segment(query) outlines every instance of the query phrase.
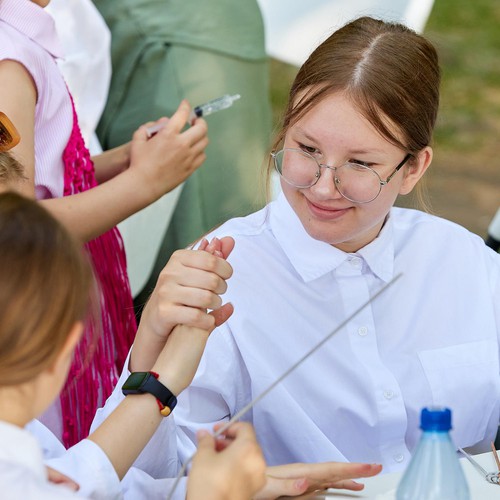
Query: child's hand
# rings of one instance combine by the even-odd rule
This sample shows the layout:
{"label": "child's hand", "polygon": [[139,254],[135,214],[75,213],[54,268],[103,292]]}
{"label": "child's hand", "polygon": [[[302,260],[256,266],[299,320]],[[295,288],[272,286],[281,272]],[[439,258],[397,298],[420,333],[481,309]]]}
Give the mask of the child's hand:
{"label": "child's hand", "polygon": [[227,237],[219,240],[215,239],[210,243],[202,241],[199,250],[182,250],[176,251],[160,274],[156,287],[144,310],[132,352],[130,366],[132,371],[150,370],[163,348],[168,337],[176,325],[184,325],[184,328],[192,327],[209,334],[215,326],[222,324],[233,312],[232,304],[223,305],[220,297],[227,289],[226,281],[232,274],[232,269],[229,263],[225,260],[234,247],[234,239]]}
{"label": "child's hand", "polygon": [[199,431],[198,436],[198,451],[193,460],[193,466],[188,479],[187,500],[202,498],[209,500],[246,500],[253,498],[254,494],[264,486],[266,465],[260,448],[256,440],[254,431],[250,424],[239,422],[230,427],[224,434],[224,446],[206,431]]}
{"label": "child's hand", "polygon": [[188,102],[184,100],[170,119],[164,118],[155,123],[164,123],[165,126],[150,138],[147,129],[153,122],[141,126],[133,135],[130,152],[130,171],[137,172],[137,187],[150,202],[154,201],[177,186],[193,173],[205,160],[205,150],[208,144],[207,125],[203,119],[198,119],[186,130],[182,131],[189,119],[190,109]]}

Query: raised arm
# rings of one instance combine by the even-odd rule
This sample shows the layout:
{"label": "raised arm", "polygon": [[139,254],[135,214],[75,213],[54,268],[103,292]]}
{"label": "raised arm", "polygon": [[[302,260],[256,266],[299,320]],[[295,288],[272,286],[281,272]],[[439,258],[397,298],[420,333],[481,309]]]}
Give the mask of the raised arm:
{"label": "raised arm", "polygon": [[[177,396],[191,381],[195,373],[208,336],[215,326],[224,322],[232,312],[232,305],[221,306],[221,300],[218,294],[225,292],[225,281],[231,274],[231,267],[223,257],[228,255],[234,244],[231,238],[213,241],[211,247],[206,242],[201,246],[209,251],[186,250],[181,252],[182,258],[172,260],[166,265],[164,277],[160,279],[141,321],[140,337],[133,346],[130,365],[131,371],[153,371],[159,375],[158,380]],[[164,417],[160,413],[155,397],[149,394],[129,395],[102,424],[88,438],[99,445],[109,458],[120,478],[125,474],[154,433]],[[130,422],[141,422],[131,430]],[[211,313],[206,312],[206,307],[217,309]],[[209,261],[208,271],[202,267]],[[186,323],[178,326],[181,320]]]}
{"label": "raised arm", "polygon": [[206,123],[201,119],[197,120],[194,125],[183,131],[189,117],[190,107],[187,101],[183,101],[176,112],[161,130],[149,139],[144,124],[134,133],[130,147],[130,166],[119,174],[92,189],[75,195],[42,201],[48,209],[84,242],[96,237],[131,215],[152,203],[173,189],[186,179],[202,164],[205,158],[204,150],[208,144]]}
{"label": "raised arm", "polygon": [[[184,130],[189,118],[190,107],[187,101],[183,101],[176,112],[169,120],[162,118],[165,125],[154,137],[148,138],[145,125],[136,130],[131,143],[107,153],[98,160],[96,174],[99,181],[106,181],[94,188],[79,194],[41,201],[47,209],[84,243],[103,233],[129,216],[152,203],[181,183],[202,164],[205,158],[205,149],[208,144],[206,121],[197,119],[192,126]],[[22,187],[26,196],[35,197],[35,141],[34,132],[37,89],[31,76],[24,66],[12,60],[0,61],[0,109],[8,115],[21,135],[21,141],[11,152],[24,167],[28,181]]]}

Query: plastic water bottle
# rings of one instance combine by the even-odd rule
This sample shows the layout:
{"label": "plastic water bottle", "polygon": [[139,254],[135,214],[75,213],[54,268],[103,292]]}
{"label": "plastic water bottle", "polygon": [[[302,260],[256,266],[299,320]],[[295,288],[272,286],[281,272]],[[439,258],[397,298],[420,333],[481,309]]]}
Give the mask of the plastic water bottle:
{"label": "plastic water bottle", "polygon": [[422,434],[413,456],[398,486],[396,494],[396,500],[470,500],[469,489],[454,446],[449,433],[451,426],[451,410],[447,408],[432,407],[423,409],[421,413],[421,424]]}

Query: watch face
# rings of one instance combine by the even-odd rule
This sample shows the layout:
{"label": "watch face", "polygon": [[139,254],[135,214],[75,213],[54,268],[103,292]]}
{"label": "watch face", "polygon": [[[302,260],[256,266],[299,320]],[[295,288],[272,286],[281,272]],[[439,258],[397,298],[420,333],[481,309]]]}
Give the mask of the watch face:
{"label": "watch face", "polygon": [[122,391],[137,391],[141,386],[147,377],[150,376],[149,372],[133,372],[128,378],[125,382],[122,387]]}

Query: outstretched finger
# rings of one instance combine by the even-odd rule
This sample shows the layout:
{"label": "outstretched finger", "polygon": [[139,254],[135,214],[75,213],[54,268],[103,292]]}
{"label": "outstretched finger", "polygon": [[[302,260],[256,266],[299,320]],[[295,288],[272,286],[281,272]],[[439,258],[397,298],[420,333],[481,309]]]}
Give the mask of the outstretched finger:
{"label": "outstretched finger", "polygon": [[159,134],[163,133],[167,133],[171,132],[180,133],[186,124],[188,120],[191,109],[191,107],[188,101],[184,99],[181,102],[175,113],[172,116],[164,128],[158,132]]}

